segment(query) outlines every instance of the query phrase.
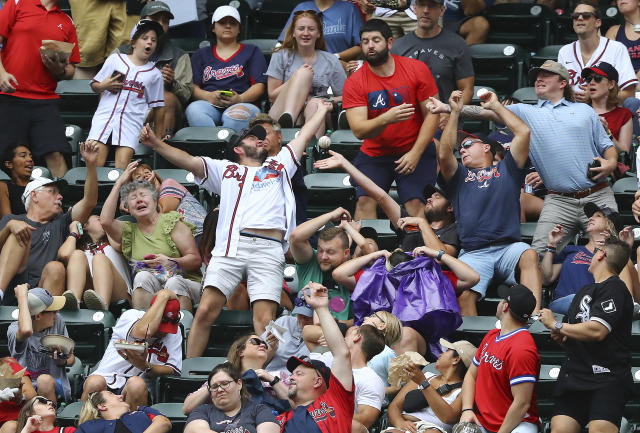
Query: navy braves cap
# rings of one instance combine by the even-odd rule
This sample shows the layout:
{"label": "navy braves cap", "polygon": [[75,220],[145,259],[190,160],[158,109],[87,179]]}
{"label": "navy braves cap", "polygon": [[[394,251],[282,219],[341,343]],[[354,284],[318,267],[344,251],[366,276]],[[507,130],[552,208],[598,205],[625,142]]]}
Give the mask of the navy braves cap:
{"label": "navy braves cap", "polygon": [[610,80],[618,82],[619,75],[618,72],[614,66],[606,62],[599,62],[591,66],[583,69],[581,75],[582,79],[592,75],[597,75],[602,76]]}
{"label": "navy braves cap", "polygon": [[312,368],[316,370],[324,380],[328,389],[331,374],[331,370],[321,361],[312,359],[307,356],[303,356],[297,357],[292,355],[288,360],[286,364],[287,369],[292,373],[299,365],[303,365],[309,368]]}
{"label": "navy braves cap", "polygon": [[504,298],[509,305],[509,309],[514,316],[525,324],[534,310],[536,305],[536,299],[532,292],[525,286],[521,284],[516,284],[506,289],[506,294]]}

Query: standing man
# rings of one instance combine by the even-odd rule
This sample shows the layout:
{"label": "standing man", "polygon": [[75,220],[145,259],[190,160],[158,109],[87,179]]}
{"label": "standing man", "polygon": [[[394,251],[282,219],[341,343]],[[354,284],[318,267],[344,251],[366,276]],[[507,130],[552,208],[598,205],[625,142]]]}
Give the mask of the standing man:
{"label": "standing man", "polygon": [[493,155],[491,145],[478,138],[468,138],[461,144],[460,153],[462,162],[458,162],[454,154],[457,137],[457,126],[462,106],[462,93],[454,90],[450,99],[451,117],[444,130],[438,152],[438,161],[440,168],[440,184],[452,203],[457,217],[457,226],[462,248],[458,258],[480,274],[480,282],[462,294],[458,300],[463,315],[477,315],[476,301],[485,296],[486,290],[494,275],[511,284],[515,283],[515,271],[517,266],[520,272],[520,282],[530,289],[536,299],[535,308],[539,310],[541,298],[541,278],[537,255],[526,243],[521,242],[520,221],[520,190],[524,179],[526,162],[528,158],[530,130],[525,123],[501,104],[495,94],[491,92],[484,98],[483,107],[494,112],[509,128],[514,134],[510,150],[497,165],[493,165]]}
{"label": "standing man", "polygon": [[587,102],[587,83],[582,76],[582,70],[591,67],[597,67],[598,62],[606,62],[612,65],[619,73],[618,84],[620,91],[618,95],[618,100],[621,104],[626,98],[635,96],[635,90],[638,80],[633,68],[627,48],[621,43],[600,35],[601,19],[601,13],[599,7],[587,0],[579,1],[572,14],[573,28],[578,37],[578,41],[563,46],[558,53],[558,62],[564,66],[569,71],[569,83],[573,88],[577,102]]}
{"label": "standing man", "polygon": [[216,160],[206,157],[197,157],[170,146],[156,137],[147,124],[141,133],[141,141],[174,165],[192,172],[203,187],[221,197],[219,217],[216,232],[216,242],[203,284],[203,294],[190,333],[187,348],[187,357],[201,356],[207,345],[211,326],[237,285],[246,278],[249,297],[252,304],[254,329],[257,334],[262,334],[270,320],[274,319],[282,290],[284,259],[284,253],[288,248],[289,235],[295,227],[295,201],[290,180],[297,170],[303,153],[310,140],[332,107],[330,103],[322,103],[314,116],[308,120],[296,138],[282,148],[276,157],[269,158],[264,143],[267,131],[259,125],[233,136],[228,146],[229,160]]}
{"label": "standing man", "polygon": [[[346,110],[348,122],[357,138],[365,140],[353,164],[384,190],[388,191],[393,181],[396,181],[400,198],[411,216],[422,215],[424,204],[422,193],[424,186],[435,183],[436,175],[435,145],[430,145],[438,123],[438,116],[429,113],[425,104],[430,97],[437,97],[438,91],[429,69],[421,62],[389,54],[393,41],[390,27],[380,19],[373,19],[366,22],[360,30],[362,51],[367,63],[350,76],[345,83],[343,93],[343,106]],[[376,218],[376,202],[358,186],[357,191],[358,199],[355,216],[355,220]]]}
{"label": "standing man", "polygon": [[[60,97],[55,92],[58,81],[72,79],[75,69],[73,64],[81,62],[74,22],[58,7],[57,0],[31,0],[29,1],[8,1],[0,11],[0,42],[2,49],[0,56],[0,154],[3,154],[9,144],[19,142],[28,144],[35,157],[43,158],[54,177],[62,177],[68,170],[63,154],[72,152],[66,138],[64,123],[60,115],[57,99]],[[75,44],[69,57],[56,54],[50,57],[39,52],[43,40],[54,40]]]}
{"label": "standing man", "polygon": [[438,23],[440,17],[444,15],[446,9],[444,0],[416,0],[414,7],[418,18],[418,26],[416,30],[396,40],[391,51],[394,54],[420,60],[428,66],[435,80],[441,100],[447,100],[453,90],[460,90],[463,94],[463,103],[469,104],[473,96],[474,82],[474,73],[470,51],[464,39],[451,31],[443,29]]}
{"label": "standing man", "polygon": [[559,375],[555,393],[556,398],[554,415],[551,421],[551,428],[554,433],[578,433],[587,423],[591,432],[615,432],[619,430],[626,402],[632,392],[633,380],[631,376],[631,332],[633,309],[633,300],[625,284],[618,276],[628,262],[630,253],[629,246],[621,240],[611,237],[604,241],[603,249],[597,248],[588,270],[595,278],[595,283],[584,286],[575,296],[565,318],[565,323],[557,322],[551,310],[545,309],[541,311],[540,320],[551,332],[552,338],[564,346],[568,354]]}
{"label": "standing man", "polygon": [[535,390],[540,368],[540,358],[534,341],[526,326],[528,320],[537,303],[530,290],[521,285],[515,285],[508,289],[507,296],[498,303],[496,316],[500,322],[500,328],[489,331],[481,343],[464,378],[462,389],[462,410],[460,422],[472,422],[482,427],[484,432],[512,433],[537,433],[539,424],[537,398]]}

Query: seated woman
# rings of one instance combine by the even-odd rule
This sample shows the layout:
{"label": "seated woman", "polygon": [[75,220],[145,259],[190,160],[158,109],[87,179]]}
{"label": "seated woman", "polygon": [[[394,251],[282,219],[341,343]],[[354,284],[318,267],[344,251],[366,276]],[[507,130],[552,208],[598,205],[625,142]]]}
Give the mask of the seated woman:
{"label": "seated woman", "polygon": [[208,401],[204,404],[200,405],[191,412],[187,419],[184,433],[199,433],[205,431],[214,431],[218,432],[231,431],[239,431],[251,433],[280,433],[280,428],[269,406],[254,403],[249,397],[244,387],[239,371],[227,361],[215,367],[210,373],[207,381]]}
{"label": "seated woman", "polygon": [[[129,261],[134,275],[132,287],[132,306],[137,309],[145,309],[149,306],[154,294],[163,288],[169,289],[177,295],[181,309],[191,310],[193,305],[200,300],[201,262],[194,237],[195,226],[183,221],[181,215],[175,211],[164,214],[160,213],[158,207],[158,190],[148,181],[130,181],[133,172],[139,163],[135,161],[130,163],[115,183],[110,194],[104,204],[100,217],[100,221],[107,235],[116,242],[121,244],[122,253]],[[126,222],[114,219],[119,196],[136,222]]]}
{"label": "seated woman", "polygon": [[198,200],[181,184],[174,179],[168,178],[163,180],[148,164],[141,163],[133,172],[132,177],[134,181],[144,180],[149,182],[155,187],[159,194],[159,199],[158,204],[161,213],[167,213],[171,211],[177,211],[183,215],[184,220],[196,226],[196,242],[199,246],[199,241],[203,231],[203,223],[207,214],[205,210]]}
{"label": "seated woman", "polygon": [[[262,369],[269,358],[269,346],[275,350],[274,344],[269,345],[256,334],[249,334],[236,339],[229,349],[227,358],[232,367],[240,372],[244,390],[248,393],[250,400],[255,404],[263,404],[280,413],[290,409],[289,401],[285,400],[288,390],[287,386]],[[210,397],[205,383],[199,390],[188,395],[183,405],[183,411],[186,415],[195,409],[198,405],[206,403]],[[266,390],[262,384],[263,380],[267,382],[274,388],[273,393]],[[275,397],[276,392],[282,399]]]}
{"label": "seated woman", "polygon": [[63,427],[55,426],[56,418],[56,406],[54,402],[41,396],[35,396],[26,402],[20,411],[17,423],[16,433],[38,433],[42,432],[53,433],[72,433],[76,431],[76,427]]}
{"label": "seated woman", "polygon": [[33,158],[29,147],[19,144],[8,147],[3,158],[3,165],[2,169],[8,174],[11,180],[6,182],[0,182],[0,217],[9,214],[19,215],[27,213],[22,200],[22,195],[27,184],[30,180],[34,164]]}
{"label": "seated woman", "polygon": [[93,214],[83,226],[77,220],[71,223],[69,236],[58,250],[58,258],[67,264],[66,290],[62,295],[67,299],[63,309],[77,310],[79,306],[79,300],[82,299],[88,309],[101,310],[108,310],[110,303],[123,299],[130,301],[131,281],[129,266],[124,257],[110,243],[115,245],[119,249],[119,245],[108,238],[100,222],[99,216]]}
{"label": "seated woman", "polygon": [[477,349],[470,343],[463,340],[452,343],[440,338],[440,344],[448,349],[438,357],[435,366],[440,375],[429,373],[423,373],[420,367],[412,363],[406,369],[411,376],[411,381],[406,384],[395,397],[388,408],[389,421],[393,427],[386,429],[386,433],[403,433],[407,431],[416,431],[418,424],[425,427],[431,432],[450,433],[453,425],[458,422],[462,409],[462,400],[461,396],[462,384],[467,370]]}
{"label": "seated woman", "polygon": [[133,412],[128,403],[124,401],[122,396],[114,394],[109,391],[99,391],[90,394],[82,408],[79,418],[77,431],[83,433],[93,433],[97,432],[106,433],[126,432],[135,433],[151,432],[156,433],[168,433],[171,429],[172,425],[168,418],[155,409],[144,406],[138,406]]}
{"label": "seated woman", "polygon": [[[315,113],[321,98],[330,98],[334,101],[340,101],[346,74],[339,60],[332,54],[326,51],[326,45],[323,35],[323,26],[320,16],[312,10],[296,11],[286,32],[283,43],[273,54],[267,71],[268,79],[268,95],[272,105],[268,115],[277,120],[282,128],[290,128],[303,123]],[[318,138],[325,134],[326,127],[324,123],[315,134]],[[328,93],[330,87],[332,94]]]}
{"label": "seated woman", "polygon": [[204,47],[195,52],[191,59],[193,74],[193,101],[186,109],[186,116],[190,126],[212,126],[220,125],[238,131],[248,127],[250,121],[260,110],[257,105],[265,90],[266,76],[266,60],[261,51],[254,45],[238,43],[238,37],[240,30],[240,17],[238,11],[233,7],[225,5],[217,8],[213,15],[213,32],[217,43],[212,47]]}

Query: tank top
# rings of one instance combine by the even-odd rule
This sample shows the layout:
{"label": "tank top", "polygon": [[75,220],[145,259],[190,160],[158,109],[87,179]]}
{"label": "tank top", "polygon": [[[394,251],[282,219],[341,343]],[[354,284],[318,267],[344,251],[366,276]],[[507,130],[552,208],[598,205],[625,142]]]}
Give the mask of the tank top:
{"label": "tank top", "polygon": [[25,189],[25,186],[20,186],[11,181],[6,182],[8,190],[10,205],[12,214],[17,215],[25,214],[26,212],[24,205],[22,201],[22,195]]}
{"label": "tank top", "polygon": [[628,52],[631,59],[632,65],[635,71],[640,70],[640,39],[633,41],[629,40],[625,33],[626,23],[620,25],[618,31],[616,35],[616,40],[620,42],[627,47]]}

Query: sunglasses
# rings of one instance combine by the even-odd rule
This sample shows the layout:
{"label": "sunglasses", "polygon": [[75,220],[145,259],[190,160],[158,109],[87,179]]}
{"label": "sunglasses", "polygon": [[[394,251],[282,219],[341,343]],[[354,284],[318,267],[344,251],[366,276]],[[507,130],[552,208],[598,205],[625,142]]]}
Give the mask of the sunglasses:
{"label": "sunglasses", "polygon": [[296,297],[294,301],[294,306],[299,307],[305,307],[311,309],[313,308],[307,304],[303,297]]}
{"label": "sunglasses", "polygon": [[256,346],[265,345],[263,346],[268,347],[267,343],[261,339],[256,337],[252,337],[246,342]]}
{"label": "sunglasses", "polygon": [[594,255],[598,253],[599,252],[603,252],[603,254],[606,258],[606,252],[605,250],[601,248],[595,247],[594,250]]}
{"label": "sunglasses", "polygon": [[476,138],[472,138],[474,139],[468,139],[462,142],[460,146],[462,148],[467,149],[471,147],[474,144],[478,142],[480,142],[482,141]]}
{"label": "sunglasses", "polygon": [[163,317],[161,320],[161,323],[166,323],[177,324],[181,321],[180,320],[179,318],[174,318],[172,319],[167,317]]}
{"label": "sunglasses", "polygon": [[211,384],[208,385],[210,391],[217,392],[215,391],[221,390],[225,390],[229,388],[230,386],[234,381],[222,381],[222,382]]}
{"label": "sunglasses", "polygon": [[294,16],[299,16],[297,15],[305,14],[316,15],[321,16],[322,15],[321,11],[319,14],[318,12],[314,10],[309,9],[307,10],[299,10],[294,13]]}
{"label": "sunglasses", "polygon": [[572,20],[576,20],[582,16],[584,18],[583,19],[587,20],[595,16],[595,14],[591,12],[575,12],[571,14],[571,16]]}
{"label": "sunglasses", "polygon": [[34,398],[34,403],[37,402],[40,404],[47,405],[51,404],[55,410],[56,407],[57,409],[57,404],[54,402],[41,396],[38,396]]}
{"label": "sunglasses", "polygon": [[600,75],[593,74],[585,78],[586,83],[590,83],[592,80],[596,82],[597,83],[601,83],[602,81],[605,77],[604,77]]}
{"label": "sunglasses", "polygon": [[376,312],[374,313],[373,314],[374,318],[375,317],[383,323],[386,324],[386,321]]}

